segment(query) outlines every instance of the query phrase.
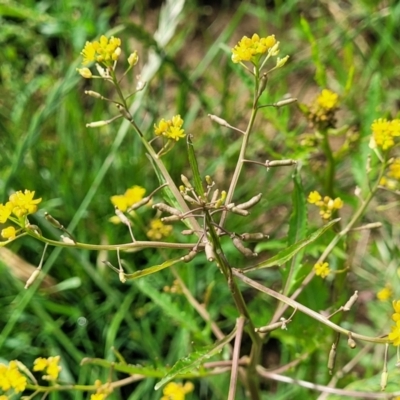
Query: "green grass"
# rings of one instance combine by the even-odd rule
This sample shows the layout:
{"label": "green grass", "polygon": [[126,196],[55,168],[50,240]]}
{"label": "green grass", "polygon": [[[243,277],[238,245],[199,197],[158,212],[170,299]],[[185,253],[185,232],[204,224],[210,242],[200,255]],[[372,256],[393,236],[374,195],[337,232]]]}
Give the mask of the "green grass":
{"label": "green grass", "polygon": [[[221,188],[227,189],[239,150],[238,134],[210,122],[206,114],[218,114],[234,126],[245,127],[249,113],[249,89],[241,70],[230,62],[230,49],[244,34],[275,34],[281,44],[281,55],[290,54],[290,62],[270,79],[264,102],[276,102],[288,93],[308,104],[320,88],[328,87],[341,95],[340,124],[349,124],[360,138],[338,164],[335,188],[347,204],[344,220],[354,212],[354,185],[365,188],[370,126],[374,118],[396,116],[400,91],[398,68],[400,57],[398,24],[400,5],[383,6],[374,1],[359,0],[340,7],[336,2],[274,1],[267,9],[262,1],[226,3],[212,10],[193,1],[182,2],[182,8],[172,20],[159,9],[147,9],[143,2],[127,1],[106,6],[101,2],[15,2],[0,0],[0,43],[3,50],[0,54],[0,201],[6,201],[12,191],[28,188],[44,199],[38,212],[32,219],[48,237],[57,238],[59,233],[42,217],[45,210],[57,219],[83,243],[124,243],[130,240],[128,231],[107,221],[114,213],[109,197],[133,185],[143,185],[149,194],[158,184],[139,141],[127,124],[118,122],[96,130],[84,127],[87,122],[106,119],[117,112],[112,106],[83,95],[88,88],[104,93],[110,91],[102,82],[86,82],[74,71],[81,63],[79,54],[85,42],[105,33],[121,36],[127,53],[131,45],[140,48],[140,68],[148,86],[132,102],[132,114],[149,137],[155,122],[181,112],[188,132],[192,133],[202,175],[211,174]],[[96,366],[79,366],[83,357],[115,360],[113,345],[129,363],[150,366],[171,365],[195,349],[215,342],[210,328],[181,295],[162,292],[165,285],[170,286],[174,278],[169,270],[123,285],[116,274],[101,263],[107,257],[116,266],[116,255],[73,249],[50,248],[45,257],[44,271],[59,284],[51,290],[39,286],[43,276],[27,292],[14,273],[19,263],[8,264],[0,259],[0,361],[19,359],[30,367],[37,356],[61,355],[63,371],[61,377],[63,381],[90,385],[98,378],[106,382],[110,371]],[[396,299],[399,295],[397,270],[399,227],[397,198],[381,192],[363,222],[383,221],[384,227],[370,236],[361,233],[331,255],[331,265],[353,266],[338,294],[333,283],[315,279],[299,299],[316,311],[339,308],[356,289],[364,294],[357,306],[342,319],[357,332],[373,335],[389,332],[391,305],[375,301],[375,293],[391,281]],[[231,218],[228,227],[241,233],[253,227],[271,234],[272,245],[261,256],[272,257],[288,235],[288,220],[292,211],[292,168],[264,170],[250,165],[241,175],[235,201],[246,200],[261,191],[264,197],[252,214],[253,219]],[[299,135],[312,130],[295,106],[279,109],[265,108],[257,121],[248,157],[260,161],[291,158],[301,161],[300,173],[305,192],[323,189],[323,178],[315,168],[320,156],[309,157],[310,151],[299,145]],[[321,384],[329,382],[326,361],[335,333],[298,312],[287,331],[275,330],[273,336],[280,344],[262,353],[268,369],[268,351],[278,355],[281,366],[308,352],[310,356],[285,375]],[[220,272],[201,256],[188,264],[179,264],[176,269],[199,303],[209,296],[206,308],[225,334],[232,330],[237,314]],[[225,399],[230,374],[200,380],[194,380],[196,389],[189,399]],[[268,323],[278,302],[243,286],[244,296],[259,325]],[[318,398],[318,393],[291,384],[264,382],[262,398]],[[162,393],[152,390],[157,380],[150,378],[114,391],[110,399],[157,399]],[[146,250],[122,255],[129,272],[161,263],[175,253]],[[365,357],[351,376],[339,379],[338,387],[380,375],[383,357]],[[12,243],[8,248],[36,267],[41,258],[42,244],[28,237]],[[177,183],[181,172],[190,175],[183,141],[164,160]],[[328,242],[322,239],[303,256],[301,263],[309,270]],[[256,275],[268,286],[280,290],[281,277],[277,270],[263,270]],[[144,238],[146,227],[154,211],[138,212],[137,236]],[[344,366],[364,344],[354,351],[341,344],[336,368]],[[233,264],[239,266],[246,262],[226,239],[224,247]],[[88,395],[74,392],[49,395],[49,399],[88,399]],[[310,230],[320,224],[317,216],[308,219]],[[394,204],[390,211],[379,210],[376,205]],[[172,240],[184,240],[177,229]],[[241,387],[236,398],[246,398]],[[114,381],[127,375],[114,373]]]}

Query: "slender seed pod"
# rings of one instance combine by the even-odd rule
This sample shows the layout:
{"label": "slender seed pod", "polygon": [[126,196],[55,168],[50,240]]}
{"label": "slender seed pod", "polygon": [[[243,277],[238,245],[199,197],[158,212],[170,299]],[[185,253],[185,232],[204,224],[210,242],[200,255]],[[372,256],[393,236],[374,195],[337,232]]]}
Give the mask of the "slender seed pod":
{"label": "slender seed pod", "polygon": [[279,101],[278,102],[273,104],[276,107],[280,107],[291,104],[295,102],[297,102],[297,98],[291,98]]}
{"label": "slender seed pod", "polygon": [[190,196],[186,194],[183,194],[183,198],[189,203],[195,205],[199,204],[198,203],[195,199]]}
{"label": "slender seed pod", "polygon": [[240,209],[245,210],[252,207],[257,204],[260,200],[262,196],[262,193],[259,193],[259,194],[253,197],[248,201],[237,205],[236,208]]}
{"label": "slender seed pod", "polygon": [[334,368],[336,359],[336,343],[333,343],[329,354],[328,363],[328,369],[330,374],[332,375],[332,372]]}
{"label": "slender seed pod", "polygon": [[23,288],[27,289],[32,285],[39,275],[41,270],[40,268],[36,268],[31,275],[27,281],[25,287]]}
{"label": "slender seed pod", "polygon": [[178,216],[182,213],[178,210],[174,208],[163,203],[157,203],[152,206],[152,208],[154,208],[164,212],[170,213],[170,214]]}
{"label": "slender seed pod", "polygon": [[129,207],[127,211],[129,212],[135,210],[148,203],[151,199],[151,198],[152,197],[148,196],[146,197],[145,197],[141,200],[140,201],[135,203]]}
{"label": "slender seed pod", "polygon": [[128,226],[131,224],[129,220],[122,211],[117,208],[119,207],[115,207],[115,213],[122,223]]}
{"label": "slender seed pod", "polygon": [[344,306],[343,309],[345,311],[349,311],[356,301],[357,301],[358,297],[358,291],[355,291],[354,293],[347,302]]}
{"label": "slender seed pod", "polygon": [[253,257],[259,255],[256,253],[254,253],[249,249],[245,247],[244,246],[240,238],[236,237],[231,238],[234,245],[241,253],[247,257]]}
{"label": "slender seed pod", "polygon": [[183,184],[184,184],[187,189],[193,189],[193,188],[187,177],[185,175],[181,174],[181,180]]}
{"label": "slender seed pod", "polygon": [[46,211],[44,214],[46,220],[50,222],[53,226],[59,229],[63,229],[64,228],[62,224],[48,213]]}
{"label": "slender seed pod", "polygon": [[194,234],[194,230],[190,229],[186,230],[182,230],[181,233],[184,235],[190,235]]}
{"label": "slender seed pod", "polygon": [[85,93],[85,94],[95,98],[101,99],[104,97],[99,93],[94,91],[88,90],[83,92]]}
{"label": "slender seed pod", "polygon": [[116,105],[120,113],[123,117],[129,121],[132,121],[133,118],[132,117],[130,114],[122,105],[118,104]]}
{"label": "slender seed pod", "polygon": [[226,127],[230,127],[230,125],[223,119],[215,115],[209,114],[208,113],[208,117],[214,122],[215,122],[220,125]]}
{"label": "slender seed pod", "polygon": [[176,215],[174,215],[170,216],[161,218],[161,221],[164,222],[175,222],[181,220],[180,216]]}
{"label": "slender seed pod", "polygon": [[281,328],[283,329],[283,325],[288,321],[286,320],[278,322],[269,325],[258,328],[255,329],[256,332],[264,333],[268,332]]}
{"label": "slender seed pod", "polygon": [[245,241],[261,241],[269,238],[269,235],[261,233],[245,233],[241,235],[240,234],[241,239]]}
{"label": "slender seed pod", "polygon": [[217,200],[219,195],[219,190],[217,189],[215,189],[212,195],[211,202],[212,204],[216,203]]}
{"label": "slender seed pod", "polygon": [[240,209],[235,206],[236,207],[232,207],[230,211],[236,214],[244,216],[248,216],[250,214],[248,210],[246,210]]}
{"label": "slender seed pod", "polygon": [[260,83],[257,95],[257,101],[259,98],[262,94],[266,88],[268,81],[268,75],[266,72],[261,76]]}
{"label": "slender seed pod", "polygon": [[185,262],[185,263],[189,262],[194,259],[194,258],[197,254],[197,251],[193,250],[191,250],[188,254],[182,257],[181,256],[181,260]]}

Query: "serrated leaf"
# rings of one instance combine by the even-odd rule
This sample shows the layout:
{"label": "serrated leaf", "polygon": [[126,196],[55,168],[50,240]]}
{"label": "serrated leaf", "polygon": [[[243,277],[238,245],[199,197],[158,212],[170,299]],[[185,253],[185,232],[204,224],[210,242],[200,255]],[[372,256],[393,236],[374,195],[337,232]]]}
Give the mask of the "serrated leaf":
{"label": "serrated leaf", "polygon": [[178,375],[189,373],[194,369],[213,356],[221,351],[223,347],[233,339],[236,333],[236,326],[231,333],[222,339],[218,341],[212,345],[203,347],[202,349],[196,351],[181,359],[175,364],[164,378],[154,386],[156,391],[165,384],[173,379]]}
{"label": "serrated leaf", "polygon": [[267,268],[275,266],[280,266],[282,265],[291,259],[301,250],[306,246],[314,241],[320,237],[323,233],[340,220],[339,218],[329,222],[321,228],[316,231],[310,235],[306,238],[290,246],[284,250],[280,252],[275,256],[252,267],[244,268],[243,271],[250,271],[263,268]]}
{"label": "serrated leaf", "polygon": [[188,135],[187,138],[187,143],[188,155],[189,161],[193,176],[194,186],[196,192],[199,196],[203,196],[204,194],[204,189],[203,187],[201,178],[196,157],[194,150],[193,144],[191,139],[192,135]]}
{"label": "serrated leaf", "polygon": [[181,260],[180,256],[179,258],[168,260],[163,263],[159,265],[157,265],[141,270],[135,271],[134,273],[130,274],[125,274],[125,278],[128,280],[131,280],[146,276],[157,272],[161,270],[169,267],[181,261]]}

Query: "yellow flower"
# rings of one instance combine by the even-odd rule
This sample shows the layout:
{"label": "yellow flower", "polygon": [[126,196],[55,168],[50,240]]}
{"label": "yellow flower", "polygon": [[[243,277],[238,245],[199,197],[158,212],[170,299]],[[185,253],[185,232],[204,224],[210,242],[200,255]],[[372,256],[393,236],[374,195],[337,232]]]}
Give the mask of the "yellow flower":
{"label": "yellow flower", "polygon": [[162,219],[154,219],[150,221],[150,228],[147,232],[147,237],[151,240],[159,240],[170,235],[172,231],[173,227],[169,225],[165,225],[161,220]]}
{"label": "yellow flower", "polygon": [[394,343],[391,343],[395,346],[400,346],[400,325],[399,327],[397,322],[396,325],[391,327],[391,331],[388,335],[388,339]]}
{"label": "yellow flower", "polygon": [[42,358],[38,358],[34,361],[34,365],[33,370],[36,371],[45,371],[47,375],[43,375],[43,379],[54,381],[58,378],[59,373],[62,369],[58,364],[60,360],[60,356],[54,356],[56,357]]}
{"label": "yellow flower", "polygon": [[184,386],[180,383],[171,382],[167,384],[163,390],[163,396],[160,400],[183,400],[185,399],[185,395],[193,391],[194,389],[194,385],[190,382],[186,382]]}
{"label": "yellow flower", "polygon": [[251,38],[244,36],[232,50],[232,62],[237,63],[244,61],[251,61],[253,64],[257,62],[260,55],[264,54],[270,49],[277,43],[274,35],[269,36],[264,38],[260,38],[258,34],[254,34]]}
{"label": "yellow flower", "polygon": [[88,79],[92,78],[92,73],[89,68],[85,67],[83,68],[77,68],[77,71],[83,78]]}
{"label": "yellow flower", "polygon": [[317,98],[317,104],[323,109],[328,110],[332,110],[336,108],[337,108],[339,96],[335,93],[325,88]]}
{"label": "yellow flower", "polygon": [[83,57],[83,63],[84,65],[94,61],[101,63],[106,64],[106,65],[112,62],[117,60],[121,52],[120,45],[121,47],[121,40],[112,36],[109,40],[105,35],[102,35],[99,41],[86,42],[85,46],[81,53]]}
{"label": "yellow flower", "polygon": [[0,223],[5,223],[11,214],[12,212],[12,207],[10,203],[8,202],[7,201],[6,205],[0,204]]}
{"label": "yellow flower", "polygon": [[315,204],[321,200],[322,198],[318,191],[311,191],[307,199],[308,202],[312,204]]}
{"label": "yellow flower", "polygon": [[134,52],[129,55],[128,60],[128,64],[132,67],[136,65],[139,59],[137,51],[135,50]]}
{"label": "yellow flower", "polygon": [[377,296],[378,300],[383,301],[385,301],[391,298],[392,294],[392,291],[390,287],[386,286],[386,287],[382,289],[378,292],[376,296]]}
{"label": "yellow flower", "polygon": [[37,204],[41,203],[42,198],[34,199],[35,191],[25,190],[23,194],[21,190],[14,193],[9,197],[9,201],[7,204],[8,207],[12,207],[12,213],[19,218],[26,215],[35,213],[37,210]]}
{"label": "yellow flower", "polygon": [[374,121],[371,126],[372,131],[374,140],[377,146],[381,147],[384,151],[394,146],[395,142],[394,141],[394,137],[400,136],[400,120],[397,119],[390,121],[381,118]]}
{"label": "yellow flower", "polygon": [[9,400],[9,397],[5,395],[0,395],[0,400]]}
{"label": "yellow flower", "polygon": [[161,119],[158,124],[154,124],[154,132],[156,136],[164,136],[169,139],[178,141],[181,138],[185,137],[184,129],[182,129],[183,123],[184,122],[180,115],[176,115],[170,120]]}
{"label": "yellow flower", "polygon": [[0,388],[5,392],[11,389],[13,389],[15,393],[19,393],[24,391],[27,384],[27,380],[25,376],[21,374],[21,373],[18,369],[18,365],[16,361],[10,361],[9,365],[0,364]]}
{"label": "yellow flower", "polygon": [[145,188],[135,185],[125,191],[124,195],[115,195],[111,197],[111,201],[113,205],[123,212],[125,212],[129,207],[143,199],[146,192]]}
{"label": "yellow flower", "polygon": [[16,236],[16,231],[14,227],[13,226],[9,226],[1,231],[1,236],[6,239],[14,239]]}
{"label": "yellow flower", "polygon": [[106,397],[107,396],[103,393],[95,393],[97,394],[92,394],[90,398],[90,400],[104,400]]}
{"label": "yellow flower", "polygon": [[400,180],[400,158],[396,158],[389,167],[388,176],[395,179]]}
{"label": "yellow flower", "polygon": [[315,273],[317,276],[321,276],[321,278],[324,278],[329,275],[330,271],[329,265],[327,262],[321,263],[319,262],[314,265],[314,269]]}

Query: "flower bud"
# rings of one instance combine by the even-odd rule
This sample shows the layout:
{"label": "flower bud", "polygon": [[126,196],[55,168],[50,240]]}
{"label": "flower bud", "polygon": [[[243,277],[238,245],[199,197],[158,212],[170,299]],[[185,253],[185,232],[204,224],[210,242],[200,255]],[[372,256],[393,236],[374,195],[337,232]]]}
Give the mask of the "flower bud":
{"label": "flower bud", "polygon": [[129,65],[132,67],[136,65],[139,59],[137,51],[135,50],[134,52],[129,55],[128,60]]}
{"label": "flower bud", "polygon": [[231,126],[223,119],[217,116],[210,114],[208,114],[208,116],[212,121],[217,123],[222,126],[229,127]]}
{"label": "flower bud", "polygon": [[284,66],[289,58],[288,54],[287,56],[283,57],[284,58],[280,58],[278,57],[277,59],[276,68],[280,68],[280,67]]}
{"label": "flower bud", "polygon": [[178,210],[174,208],[163,203],[157,203],[152,206],[152,207],[161,211],[169,213],[173,215],[180,216],[181,214],[182,213]]}
{"label": "flower bud", "polygon": [[187,177],[182,174],[181,176],[181,180],[183,184],[184,184],[187,189],[191,189],[193,188],[190,182]]}
{"label": "flower bud", "polygon": [[89,91],[84,91],[85,94],[90,96],[96,98],[102,99],[104,97],[99,93],[94,91],[88,90]]}
{"label": "flower bud", "polygon": [[85,67],[83,68],[77,68],[78,73],[83,77],[83,78],[88,79],[92,78],[92,73],[89,68]]}

